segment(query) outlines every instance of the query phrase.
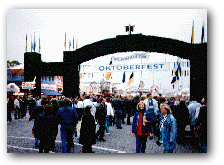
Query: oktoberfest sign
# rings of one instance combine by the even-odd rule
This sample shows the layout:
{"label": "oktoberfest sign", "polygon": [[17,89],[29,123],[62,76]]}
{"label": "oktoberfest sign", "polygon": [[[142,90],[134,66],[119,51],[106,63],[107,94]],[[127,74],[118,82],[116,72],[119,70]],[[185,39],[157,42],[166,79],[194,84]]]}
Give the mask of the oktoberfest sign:
{"label": "oktoberfest sign", "polygon": [[157,71],[161,71],[168,70],[170,65],[168,64],[170,63],[150,63],[148,64],[134,64],[124,65],[126,64],[120,65],[122,64],[114,65],[103,65],[99,66],[97,70],[100,72],[102,72],[107,71],[105,72],[112,71],[112,72],[119,71],[143,71],[141,70],[148,71],[152,70]]}
{"label": "oktoberfest sign", "polygon": [[162,71],[169,70],[170,68],[170,62],[160,62],[158,63],[137,64],[121,64],[103,65],[80,65],[79,71],[81,72],[79,73],[84,73],[101,72],[107,72],[128,71],[153,71]]}

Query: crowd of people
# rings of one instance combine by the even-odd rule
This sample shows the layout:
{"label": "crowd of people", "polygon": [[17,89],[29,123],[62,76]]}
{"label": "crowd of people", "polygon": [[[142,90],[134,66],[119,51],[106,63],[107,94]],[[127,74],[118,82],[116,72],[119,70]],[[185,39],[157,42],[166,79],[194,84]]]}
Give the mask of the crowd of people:
{"label": "crowd of people", "polygon": [[[104,138],[105,134],[110,134],[110,127],[115,125],[117,129],[122,129],[122,124],[132,125],[132,134],[136,139],[136,153],[145,153],[147,138],[151,140],[156,138],[156,145],[163,145],[164,153],[172,153],[176,147],[176,143],[180,144],[185,143],[185,127],[190,124],[191,135],[195,144],[192,144],[201,152],[207,152],[207,98],[199,99],[192,98],[186,101],[182,96],[166,98],[167,97],[157,96],[153,97],[151,93],[146,94],[148,95],[138,95],[134,97],[131,95],[124,96],[116,95],[83,95],[72,98],[61,97],[57,98],[56,96],[45,98],[33,97],[32,95],[29,99],[26,97],[9,97],[7,101],[7,122],[11,122],[12,118],[11,114],[14,110],[14,120],[25,118],[28,110],[29,112],[29,121],[34,120],[34,125],[32,132],[35,138],[35,147],[38,148],[40,153],[44,152],[47,153],[51,150],[54,150],[56,137],[58,133],[58,125],[61,125],[60,132],[61,130],[62,152],[65,153],[69,152],[74,145],[73,140],[74,136],[77,136],[77,131],[76,126],[80,123],[79,143],[83,145],[82,152],[85,153],[93,153],[91,146],[96,143],[97,140],[102,141],[106,141]],[[96,129],[97,124],[99,129]],[[125,124],[125,118],[127,119]]]}

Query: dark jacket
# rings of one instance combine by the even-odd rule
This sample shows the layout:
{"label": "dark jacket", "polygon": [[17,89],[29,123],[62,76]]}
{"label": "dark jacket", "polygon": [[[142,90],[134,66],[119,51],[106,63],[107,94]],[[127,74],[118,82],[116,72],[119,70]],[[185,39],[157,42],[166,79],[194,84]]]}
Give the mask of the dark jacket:
{"label": "dark jacket", "polygon": [[43,113],[43,109],[44,109],[42,106],[40,107],[35,106],[33,109],[33,110],[30,116],[30,120],[34,119],[35,121],[39,115]]}
{"label": "dark jacket", "polygon": [[105,105],[101,104],[100,104],[100,106],[96,108],[96,110],[95,119],[98,120],[99,123],[104,123],[105,125],[107,113],[106,110],[106,105],[104,104]]}
{"label": "dark jacket", "polygon": [[189,111],[187,107],[187,106],[182,104],[182,105],[177,106],[174,108],[173,106],[172,111],[173,115],[176,120],[178,126],[179,125],[184,125],[182,126],[186,125],[185,126],[189,124],[190,124]]}
{"label": "dark jacket", "polygon": [[52,103],[53,108],[52,111],[52,115],[56,116],[58,111],[60,107],[57,103]]}
{"label": "dark jacket", "polygon": [[31,115],[34,108],[36,105],[36,104],[35,100],[30,100],[28,102],[29,108],[29,112]]}
{"label": "dark jacket", "polygon": [[132,100],[127,100],[126,103],[126,113],[129,115],[131,115],[134,108],[134,105]]}
{"label": "dark jacket", "polygon": [[85,144],[88,145],[96,144],[95,133],[95,131],[96,127],[94,118],[92,114],[84,114],[82,120],[81,126],[80,135],[79,143],[85,145]]}
{"label": "dark jacket", "polygon": [[12,111],[14,108],[14,101],[10,98],[7,104],[7,112],[12,112]]}
{"label": "dark jacket", "polygon": [[52,115],[46,115],[42,113],[42,114],[39,115],[35,121],[34,125],[33,130],[35,137],[36,137],[40,139],[48,139],[55,138],[57,136],[58,130],[58,123],[57,118]]}
{"label": "dark jacket", "polygon": [[198,118],[196,120],[196,127],[200,126],[199,131],[199,138],[201,143],[207,144],[207,104],[206,106],[204,105],[200,108],[200,112]]}
{"label": "dark jacket", "polygon": [[122,110],[123,106],[123,102],[120,100],[122,99],[116,98],[112,101],[112,106],[114,109],[115,110]]}

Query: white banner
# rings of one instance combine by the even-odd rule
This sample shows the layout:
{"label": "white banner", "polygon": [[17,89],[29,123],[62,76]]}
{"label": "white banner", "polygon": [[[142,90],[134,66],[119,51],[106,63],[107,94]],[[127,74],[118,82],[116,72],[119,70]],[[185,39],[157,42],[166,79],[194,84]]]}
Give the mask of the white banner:
{"label": "white banner", "polygon": [[158,63],[152,63],[144,64],[146,63],[140,64],[121,64],[103,65],[80,65],[80,73],[85,73],[102,72],[107,72],[125,71],[153,71],[160,71],[169,70],[170,68],[170,62],[162,62]]}
{"label": "white banner", "polygon": [[149,57],[150,56],[145,54],[147,53],[143,54],[136,54],[124,57],[112,57],[112,61],[115,62],[119,62],[131,60],[136,59],[148,59]]}

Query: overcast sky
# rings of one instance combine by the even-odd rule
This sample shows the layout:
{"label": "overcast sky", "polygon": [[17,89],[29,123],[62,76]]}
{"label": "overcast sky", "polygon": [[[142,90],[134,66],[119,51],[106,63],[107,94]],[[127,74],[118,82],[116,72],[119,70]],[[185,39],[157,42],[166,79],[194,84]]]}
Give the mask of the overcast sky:
{"label": "overcast sky", "polygon": [[[28,38],[28,52],[31,52],[31,34],[32,36],[32,42],[34,42],[34,32],[37,46],[35,51],[39,53],[39,38],[40,36],[41,52],[40,50],[42,61],[47,62],[63,62],[63,56],[65,36],[65,31],[67,40],[66,39],[67,46],[66,50],[69,50],[69,39],[72,42],[74,35],[75,45],[78,40],[78,48],[102,40],[109,38],[113,38],[117,35],[129,35],[125,31],[124,27],[130,24],[135,26],[133,34],[141,33],[144,35],[150,35],[175,39],[189,43],[191,42],[192,29],[193,19],[194,21],[194,39],[195,43],[200,43],[203,23],[205,27],[205,41],[207,42],[207,9],[159,9],[161,10],[153,9],[39,9],[41,10],[35,9],[7,9],[7,60],[16,60],[24,64],[24,57],[26,38],[26,33]],[[73,50],[73,44],[70,49]]]}

